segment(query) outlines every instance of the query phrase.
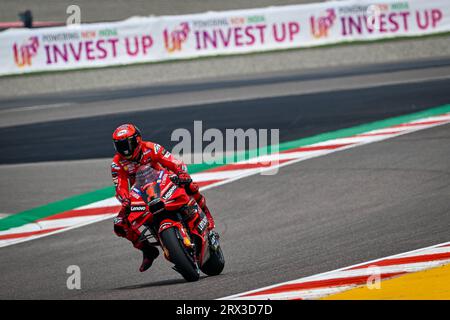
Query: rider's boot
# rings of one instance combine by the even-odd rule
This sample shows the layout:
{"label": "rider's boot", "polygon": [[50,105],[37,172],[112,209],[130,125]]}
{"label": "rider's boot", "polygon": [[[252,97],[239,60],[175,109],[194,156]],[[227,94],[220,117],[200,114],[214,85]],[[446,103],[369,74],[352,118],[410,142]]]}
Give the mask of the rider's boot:
{"label": "rider's boot", "polygon": [[209,223],[208,230],[211,230],[215,228],[215,223],[213,218],[209,209],[206,205],[206,201],[205,197],[198,192],[195,195],[194,193],[194,198],[198,205],[202,210],[205,214],[207,218]]}
{"label": "rider's boot", "polygon": [[159,251],[156,247],[151,245],[150,245],[147,241],[142,243],[142,245],[137,249],[140,249],[143,253],[143,260],[141,265],[139,269],[140,272],[143,272],[149,269],[152,265],[154,260],[158,257],[159,253]]}
{"label": "rider's boot", "polygon": [[202,210],[205,214],[209,222],[208,230],[211,230],[215,228],[215,223],[210,211],[206,205],[206,200],[204,196],[199,192],[199,187],[197,183],[191,182],[186,188],[187,193],[192,196],[195,200],[197,204]]}
{"label": "rider's boot", "polygon": [[205,203],[203,207],[201,207],[201,208],[205,214],[209,222],[208,230],[213,230],[215,227],[215,223],[213,218],[206,204]]}

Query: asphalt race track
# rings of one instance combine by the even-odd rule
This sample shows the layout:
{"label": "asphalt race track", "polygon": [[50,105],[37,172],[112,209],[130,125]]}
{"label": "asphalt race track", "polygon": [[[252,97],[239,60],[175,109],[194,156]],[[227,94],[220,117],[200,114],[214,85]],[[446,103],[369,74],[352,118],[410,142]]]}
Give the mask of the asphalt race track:
{"label": "asphalt race track", "polygon": [[[171,141],[171,132],[178,128],[186,128],[192,131],[194,120],[203,120],[203,129],[216,128],[224,132],[226,128],[280,128],[280,141],[287,141],[400,115],[414,112],[447,103],[449,98],[450,77],[418,82],[413,82],[347,90],[336,90],[323,93],[295,94],[280,97],[211,103],[189,106],[144,110],[111,114],[26,124],[0,128],[0,141],[3,153],[0,159],[0,164],[104,158],[110,157],[113,152],[110,133],[121,123],[132,122],[144,130],[145,135],[170,149],[176,142]],[[179,86],[145,92],[145,89],[135,90],[125,90],[113,97],[120,100],[123,105],[133,104],[133,93],[151,101],[154,94],[162,92],[177,92],[186,90]],[[86,96],[71,97],[77,101],[93,101],[98,105],[110,105],[111,94],[104,93],[106,101],[98,101],[99,97],[91,93]],[[312,77],[285,77],[283,81],[311,81],[311,79],[326,79],[327,75],[320,73]],[[227,87],[234,86],[228,82],[219,84],[206,84],[204,90],[215,88],[221,84]],[[341,81],[345,82],[351,71],[356,74],[357,70],[340,70],[342,74]],[[372,67],[360,71],[376,75],[382,71]],[[260,79],[252,82],[263,86],[269,81]],[[447,59],[448,65],[442,63],[450,76],[450,59]],[[384,77],[389,77],[392,70],[385,69]],[[192,90],[199,90],[198,85],[190,85]],[[272,84],[277,84],[282,80],[275,78]],[[332,69],[327,76],[336,76]],[[238,85],[244,85],[243,81],[238,81]],[[406,64],[412,68],[417,66]]]}
{"label": "asphalt race track", "polygon": [[[138,273],[142,255],[126,241],[113,235],[111,221],[105,221],[44,238],[0,249],[0,299],[28,298],[133,299],[213,299],[366,261],[447,241],[450,222],[450,126],[444,125],[294,164],[283,168],[274,176],[253,176],[205,191],[208,202],[216,218],[226,260],[225,270],[219,277],[206,277],[195,283],[186,283],[161,256],[147,273]],[[442,78],[415,82],[405,77],[405,83],[331,91],[326,94],[310,93],[235,102],[221,102],[196,106],[153,109],[111,115],[74,118],[0,128],[1,144],[5,151],[1,158],[1,164],[55,160],[94,159],[108,157],[111,153],[110,131],[119,123],[127,120],[136,122],[145,128],[146,135],[170,147],[170,132],[177,127],[191,128],[193,120],[203,120],[206,128],[280,128],[281,140],[285,141],[421,110],[450,102],[450,79]],[[66,268],[77,264],[81,269],[81,290],[68,290]],[[28,177],[30,186],[39,182],[39,170]],[[163,119],[168,120],[164,128],[147,123],[158,123]],[[386,81],[390,80],[390,72],[385,72]],[[81,145],[76,141],[88,141]]]}

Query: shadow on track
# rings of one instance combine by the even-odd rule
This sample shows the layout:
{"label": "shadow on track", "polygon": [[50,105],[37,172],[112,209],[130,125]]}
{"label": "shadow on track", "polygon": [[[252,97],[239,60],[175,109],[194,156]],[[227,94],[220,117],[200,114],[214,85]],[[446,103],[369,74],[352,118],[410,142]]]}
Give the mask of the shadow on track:
{"label": "shadow on track", "polygon": [[[163,280],[159,281],[133,285],[116,288],[113,290],[131,290],[147,288],[154,287],[167,286],[185,283],[190,283],[185,280],[181,278],[176,278],[178,279],[173,279]],[[200,280],[208,277],[203,275],[201,277],[200,275]]]}

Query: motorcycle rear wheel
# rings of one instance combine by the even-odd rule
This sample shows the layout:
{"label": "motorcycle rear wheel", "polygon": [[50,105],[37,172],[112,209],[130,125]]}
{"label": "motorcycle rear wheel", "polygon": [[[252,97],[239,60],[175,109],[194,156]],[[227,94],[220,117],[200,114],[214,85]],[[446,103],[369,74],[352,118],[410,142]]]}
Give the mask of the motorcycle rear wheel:
{"label": "motorcycle rear wheel", "polygon": [[163,245],[168,251],[169,257],[171,262],[175,264],[175,269],[182,275],[185,280],[189,282],[198,281],[200,276],[199,270],[197,266],[194,262],[181,241],[177,234],[178,230],[175,228],[169,228],[161,232],[160,237],[161,241]]}

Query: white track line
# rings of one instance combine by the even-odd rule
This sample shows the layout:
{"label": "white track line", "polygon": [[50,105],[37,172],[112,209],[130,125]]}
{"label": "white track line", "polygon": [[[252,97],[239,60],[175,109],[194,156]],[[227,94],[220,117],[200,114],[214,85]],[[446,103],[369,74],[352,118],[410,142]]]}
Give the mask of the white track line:
{"label": "white track line", "polygon": [[[219,300],[242,299],[265,299],[264,295],[245,297],[244,296],[286,285],[321,280],[337,278],[341,278],[341,275],[351,276],[355,270],[355,275],[361,275],[361,272],[367,272],[367,268],[349,270],[358,267],[368,265],[376,265],[376,263],[384,260],[405,257],[418,256],[435,252],[436,248],[439,247],[450,244],[450,241],[431,246],[413,250],[402,253],[376,259],[348,266],[334,270],[310,276],[276,284],[232,295],[219,299]],[[386,271],[390,270],[395,272],[401,270],[400,266],[404,266],[403,271],[419,269],[429,265],[425,269],[445,264],[450,262],[450,259],[444,259],[427,262],[411,263],[386,267],[378,267],[381,271],[386,270]],[[450,247],[443,247],[446,248],[440,252],[450,252]],[[300,291],[296,294],[292,294],[291,298],[295,297],[299,297]],[[324,296],[315,293],[314,298]],[[301,291],[314,291],[315,289],[309,290],[298,290]],[[335,288],[338,292],[343,291],[336,287]],[[346,287],[355,287],[353,286],[343,286]]]}

